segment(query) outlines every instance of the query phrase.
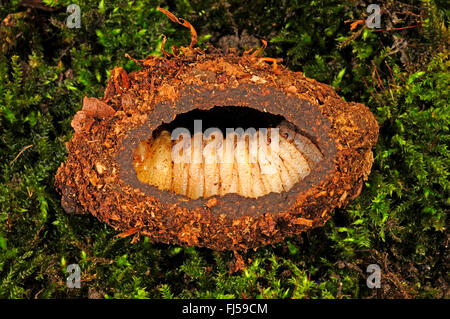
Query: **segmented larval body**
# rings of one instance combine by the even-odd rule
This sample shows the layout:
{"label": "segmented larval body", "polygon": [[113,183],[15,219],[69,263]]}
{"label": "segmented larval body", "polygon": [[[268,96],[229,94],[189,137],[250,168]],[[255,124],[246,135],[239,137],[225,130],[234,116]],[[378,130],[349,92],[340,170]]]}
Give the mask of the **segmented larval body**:
{"label": "segmented larval body", "polygon": [[193,136],[187,135],[181,135],[173,139],[168,131],[163,130],[156,138],[141,142],[135,151],[134,164],[138,179],[143,183],[155,186],[162,190],[166,190],[195,199],[200,197],[221,196],[230,193],[236,193],[242,196],[256,198],[272,192],[278,193],[289,190],[299,181],[307,176],[311,171],[316,163],[323,159],[323,155],[312,141],[298,132],[289,123],[284,121],[276,129],[261,129],[257,131],[246,131],[245,134],[227,133],[225,139],[221,133],[212,133],[207,136],[200,132],[196,132]]}

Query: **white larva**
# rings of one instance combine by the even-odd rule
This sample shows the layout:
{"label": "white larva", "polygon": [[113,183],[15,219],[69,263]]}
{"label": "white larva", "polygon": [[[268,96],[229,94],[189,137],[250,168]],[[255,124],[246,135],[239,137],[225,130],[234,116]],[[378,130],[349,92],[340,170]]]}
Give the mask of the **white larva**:
{"label": "white larva", "polygon": [[280,131],[269,129],[260,130],[254,133],[241,135],[234,133],[228,133],[224,139],[221,133],[215,133],[204,135],[200,132],[195,133],[193,137],[186,135],[180,137],[176,140],[172,140],[169,131],[163,131],[153,140],[140,142],[135,152],[134,163],[138,178],[141,182],[156,186],[162,190],[166,190],[195,199],[202,197],[221,196],[231,193],[236,193],[242,196],[256,198],[272,192],[278,193],[289,190],[299,181],[309,175],[315,164],[323,159],[323,155],[314,143],[296,131],[289,122],[282,122],[278,127]]}

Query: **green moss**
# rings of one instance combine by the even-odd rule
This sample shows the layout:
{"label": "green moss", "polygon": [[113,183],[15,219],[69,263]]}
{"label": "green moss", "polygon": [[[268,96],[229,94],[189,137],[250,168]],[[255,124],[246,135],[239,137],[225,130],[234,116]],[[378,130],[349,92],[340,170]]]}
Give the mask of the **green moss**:
{"label": "green moss", "polygon": [[[174,1],[168,8],[178,16],[187,18],[197,29],[203,41],[208,39],[216,45],[232,40],[242,50],[261,38],[270,41],[265,55],[282,57],[288,67],[331,85],[348,100],[366,103],[375,114],[380,125],[380,139],[374,151],[375,160],[372,172],[360,196],[346,209],[337,209],[324,227],[276,245],[242,253],[247,268],[231,274],[235,259],[233,253],[149,243],[145,237],[133,245],[130,238],[117,239],[115,230],[89,216],[70,216],[61,209],[59,196],[53,186],[56,169],[66,157],[65,143],[71,136],[70,120],[81,105],[83,96],[102,96],[109,70],[119,65],[131,72],[138,67],[125,57],[125,52],[136,58],[159,53],[163,34],[169,38],[166,46],[188,44],[189,30],[172,23],[145,0],[120,1],[113,5],[108,2],[79,1],[83,18],[80,30],[65,27],[66,6],[74,1],[44,1],[57,9],[53,12],[19,7],[16,1],[0,7],[0,20],[14,13],[10,24],[0,27],[0,298],[74,298],[81,297],[130,298],[271,298],[444,297],[448,290],[445,267],[450,184],[449,119],[449,63],[446,43],[448,15],[440,1],[414,1],[410,6],[395,0],[391,2],[383,21],[389,21],[389,13],[396,12],[401,18],[393,28],[416,25],[420,21],[420,27],[387,31],[363,30],[361,24],[351,31],[349,23],[364,17],[366,4],[343,4],[339,1],[285,2],[255,1],[245,7],[238,1]],[[382,270],[382,287],[378,293],[366,287],[366,266],[378,263]],[[82,276],[82,289],[70,289],[66,287],[67,265],[79,263]]]}

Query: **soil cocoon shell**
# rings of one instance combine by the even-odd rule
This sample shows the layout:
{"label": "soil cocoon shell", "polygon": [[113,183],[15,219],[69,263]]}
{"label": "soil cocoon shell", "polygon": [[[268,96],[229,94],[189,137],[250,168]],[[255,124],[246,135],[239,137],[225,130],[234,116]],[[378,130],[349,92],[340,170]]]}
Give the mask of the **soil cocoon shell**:
{"label": "soil cocoon shell", "polygon": [[[61,194],[63,208],[69,213],[89,213],[119,230],[149,237],[154,242],[201,246],[216,250],[253,248],[281,241],[288,236],[295,236],[306,230],[324,225],[335,207],[342,207],[358,196],[370,172],[373,160],[372,149],[378,139],[378,125],[372,113],[362,104],[345,101],[329,86],[303,76],[302,72],[292,72],[279,64],[277,69],[257,57],[246,54],[240,56],[232,52],[225,54],[211,47],[207,52],[183,47],[179,56],[153,57],[137,61],[142,66],[139,71],[128,74],[120,67],[112,71],[103,99],[85,98],[83,109],[76,114],[72,122],[75,132],[71,140],[67,143],[68,157],[58,170],[54,184]],[[250,109],[282,119],[278,124],[283,152],[280,156],[289,186],[281,175],[260,174],[262,168],[245,162],[239,167],[209,160],[198,167],[171,161],[168,148],[173,142],[163,128],[173,122],[179,115],[197,111],[214,112],[218,107],[232,108],[238,113]],[[136,161],[150,160],[147,166],[154,168],[139,179]],[[152,156],[146,156],[146,140],[161,144],[152,149]],[[258,151],[258,161],[273,155]],[[227,157],[226,147],[222,144],[221,156]],[[189,182],[196,179],[198,187],[189,187]],[[248,149],[244,148],[244,155],[248,156]]]}

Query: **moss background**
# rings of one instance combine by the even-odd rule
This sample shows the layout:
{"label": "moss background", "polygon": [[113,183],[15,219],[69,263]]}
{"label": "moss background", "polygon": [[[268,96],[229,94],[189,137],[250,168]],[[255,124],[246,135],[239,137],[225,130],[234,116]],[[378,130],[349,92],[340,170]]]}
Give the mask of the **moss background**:
{"label": "moss background", "polygon": [[[379,298],[449,298],[448,212],[450,208],[449,181],[450,152],[449,109],[448,8],[443,1],[378,1],[382,8],[382,30],[369,29],[357,21],[367,19],[366,7],[373,1],[290,1],[186,0],[163,1],[157,4],[192,22],[200,36],[200,45],[233,46],[242,51],[260,45],[263,38],[270,43],[264,55],[283,58],[289,68],[331,85],[346,99],[368,104],[380,124],[380,139],[374,151],[375,160],[371,175],[360,196],[347,209],[337,209],[326,226],[279,244],[242,253],[247,269],[231,272],[236,261],[232,252],[214,252],[210,250],[150,243],[144,238],[132,245],[131,238],[116,238],[117,231],[89,216],[70,216],[61,209],[59,196],[53,187],[55,171],[67,154],[64,144],[72,136],[71,117],[80,109],[84,95],[101,97],[111,68],[122,65],[129,72],[138,67],[125,57],[125,52],[136,58],[159,54],[163,33],[169,38],[166,47],[189,44],[189,30],[173,23],[157,10],[155,1],[150,1],[0,0],[0,187],[0,298]],[[80,30],[66,28],[67,5],[78,2],[82,13]],[[366,287],[367,265],[380,264],[382,275],[381,289],[370,289]],[[81,266],[81,289],[68,289],[66,267],[73,262]]]}

